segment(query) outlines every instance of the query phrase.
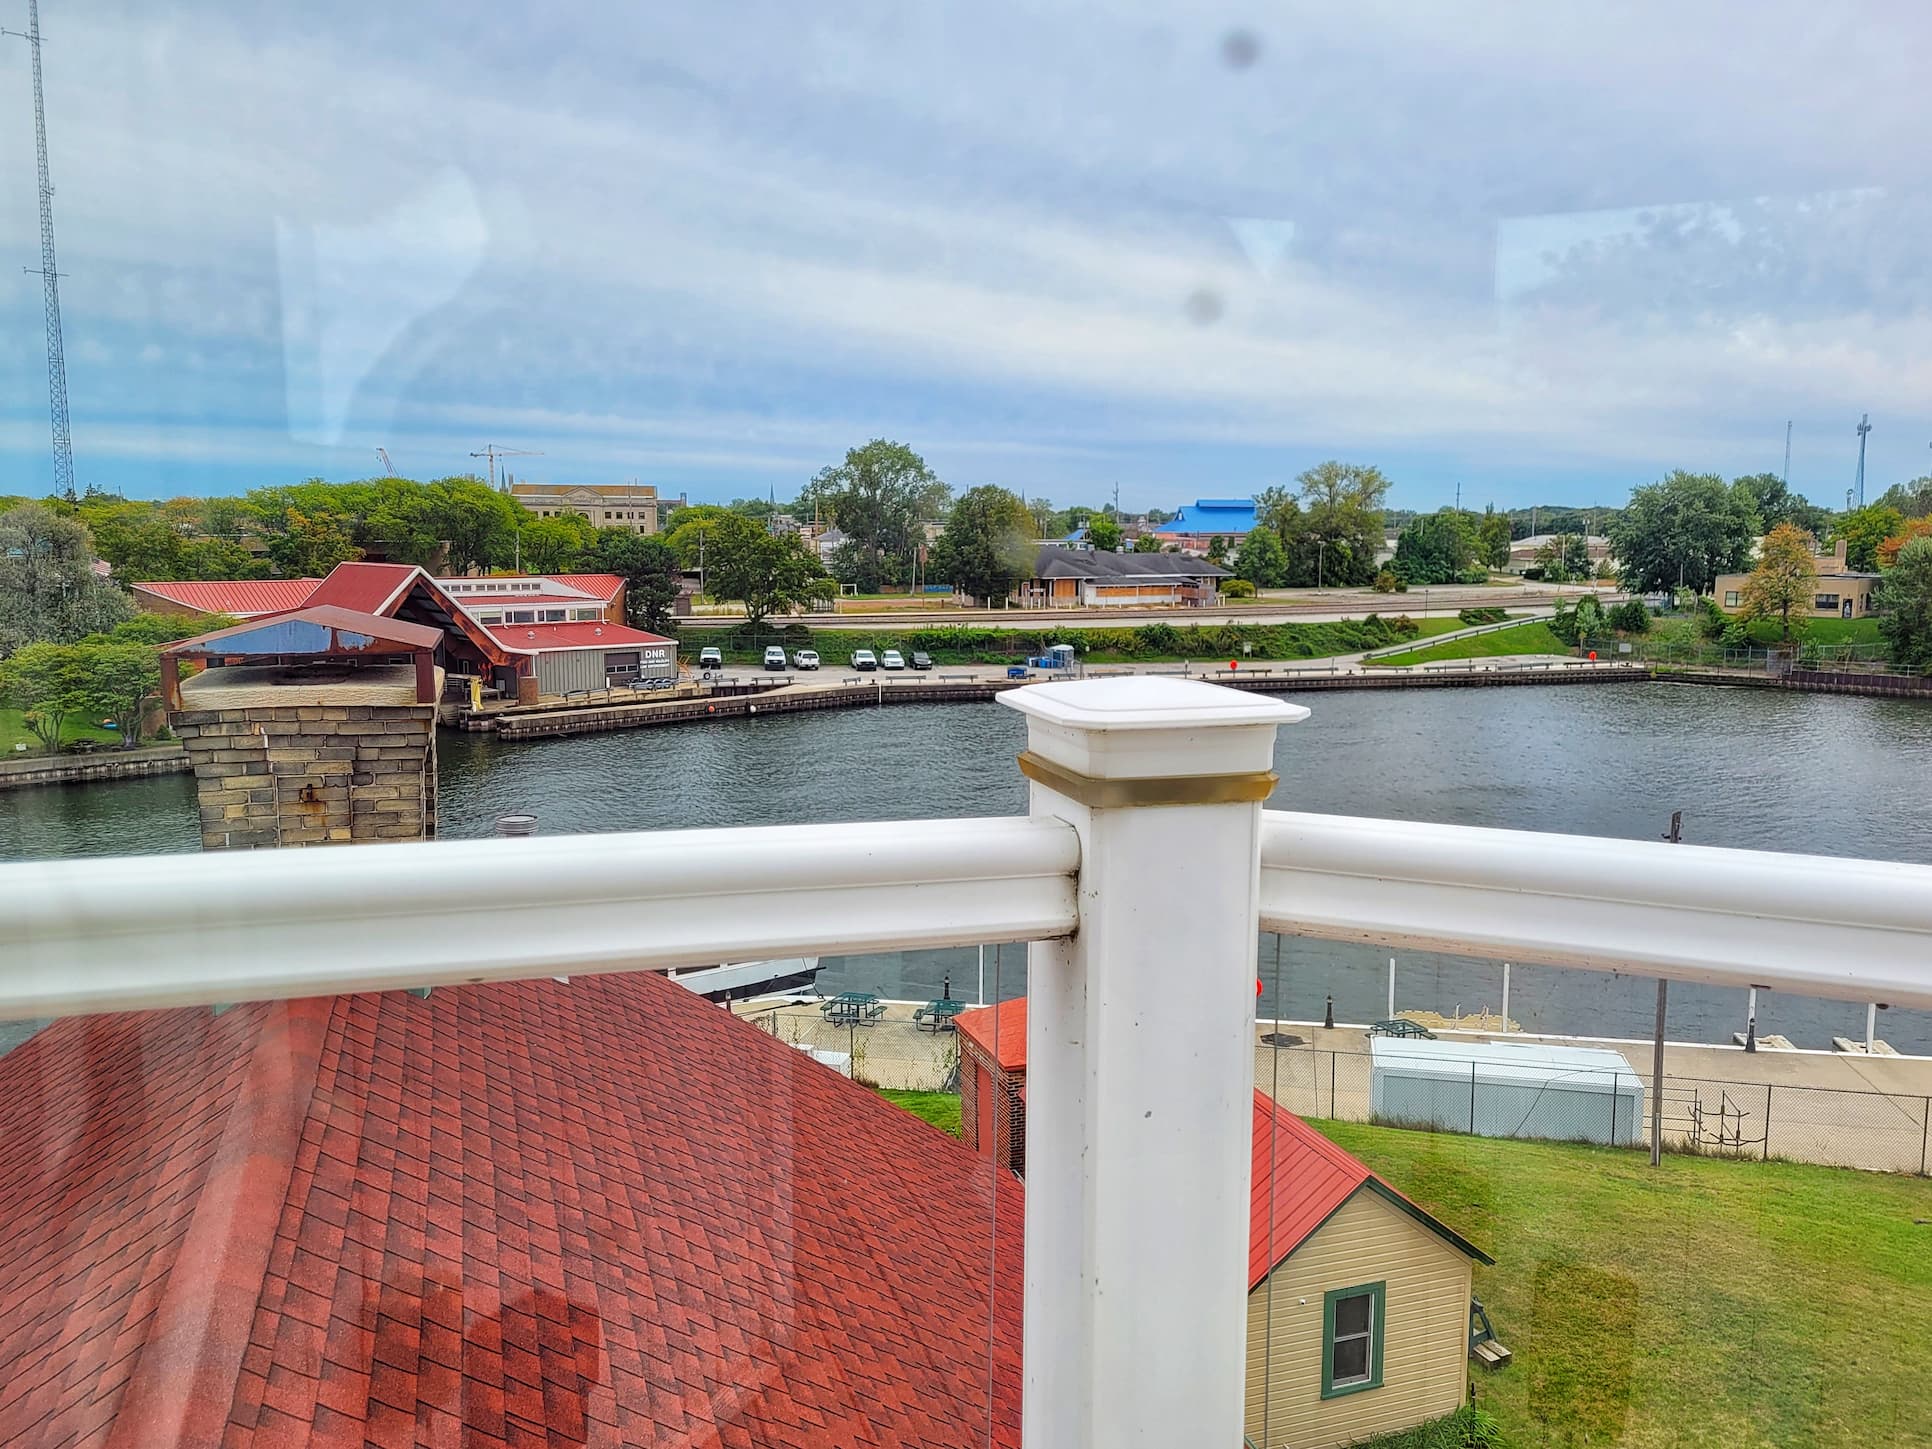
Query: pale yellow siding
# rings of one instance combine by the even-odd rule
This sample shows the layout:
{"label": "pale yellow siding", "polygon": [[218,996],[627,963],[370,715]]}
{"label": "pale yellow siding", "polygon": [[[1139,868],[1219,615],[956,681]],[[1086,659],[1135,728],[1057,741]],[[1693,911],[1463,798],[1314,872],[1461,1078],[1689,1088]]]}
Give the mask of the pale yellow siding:
{"label": "pale yellow siding", "polygon": [[[1401,1429],[1452,1411],[1466,1398],[1466,1338],[1472,1271],[1470,1258],[1383,1198],[1366,1189],[1359,1192],[1249,1295],[1246,1434],[1261,1449],[1328,1449],[1372,1434]],[[1381,1387],[1326,1400],[1321,1398],[1325,1292],[1378,1281],[1386,1283]]]}

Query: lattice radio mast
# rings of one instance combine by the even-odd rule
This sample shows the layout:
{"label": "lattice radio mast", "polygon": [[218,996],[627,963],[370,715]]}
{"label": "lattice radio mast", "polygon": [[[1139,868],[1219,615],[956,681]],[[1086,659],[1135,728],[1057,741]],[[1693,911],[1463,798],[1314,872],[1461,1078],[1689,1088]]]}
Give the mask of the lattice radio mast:
{"label": "lattice radio mast", "polygon": [[39,208],[42,255],[40,268],[23,268],[27,273],[37,271],[43,276],[46,343],[54,466],[55,493],[71,502],[76,497],[70,434],[52,204],[54,189],[50,179],[44,105],[40,31],[37,0],[28,0],[29,26],[27,32],[0,31],[27,40],[31,49],[38,171]]}

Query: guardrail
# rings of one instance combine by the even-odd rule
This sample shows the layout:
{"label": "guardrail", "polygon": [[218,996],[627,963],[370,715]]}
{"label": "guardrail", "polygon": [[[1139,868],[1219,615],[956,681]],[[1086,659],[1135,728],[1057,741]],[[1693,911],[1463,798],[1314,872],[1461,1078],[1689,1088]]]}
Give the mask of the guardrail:
{"label": "guardrail", "polygon": [[1010,689],[999,697],[1029,715],[1031,816],[471,841],[0,865],[0,1019],[719,963],[723,960],[1030,941],[1023,1441],[1056,1449],[1108,1449],[1123,1442],[1233,1444],[1241,1435],[1257,934],[1266,929],[1539,963],[1932,1007],[1932,867],[1263,811],[1274,784],[1275,732],[1308,712],[1264,696],[1168,678],[1114,679]]}

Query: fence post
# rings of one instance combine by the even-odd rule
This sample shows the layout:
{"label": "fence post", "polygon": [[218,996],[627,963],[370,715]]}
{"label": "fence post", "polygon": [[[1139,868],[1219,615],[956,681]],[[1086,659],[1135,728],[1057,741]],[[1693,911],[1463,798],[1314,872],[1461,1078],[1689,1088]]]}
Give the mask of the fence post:
{"label": "fence post", "polygon": [[[1000,703],[1028,715],[1028,748],[1018,760],[1030,783],[1030,815],[1067,822],[1080,838],[1079,919],[1073,936],[1028,946],[1028,1168],[1024,1209],[1022,1442],[1064,1449],[1111,1449],[1122,1444],[1238,1444],[1243,1435],[1262,802],[1274,788],[1276,727],[1307,717],[1306,708],[1208,683],[1142,676],[1040,684],[1000,694]],[[1167,901],[1212,895],[1226,906],[1206,917],[1171,910]],[[1176,962],[1187,962],[1185,1009],[1176,1009]]]}
{"label": "fence post", "polygon": [[1471,1135],[1475,1135],[1476,1102],[1477,1086],[1477,1065],[1472,1062],[1469,1119],[1468,1131]]}
{"label": "fence post", "polygon": [[1337,1053],[1331,1048],[1329,1052],[1331,1061],[1330,1102],[1330,1118],[1339,1120],[1339,1115],[1336,1105],[1336,1061]]}
{"label": "fence post", "polygon": [[1928,1176],[1928,1139],[1932,1137],[1932,1096],[1927,1096],[1923,1103],[1921,1157],[1920,1176]]}
{"label": "fence post", "polygon": [[1770,1131],[1773,1084],[1767,1083],[1766,1092],[1766,1106],[1764,1118],[1764,1132],[1763,1159],[1768,1161],[1769,1153],[1769,1135]]}

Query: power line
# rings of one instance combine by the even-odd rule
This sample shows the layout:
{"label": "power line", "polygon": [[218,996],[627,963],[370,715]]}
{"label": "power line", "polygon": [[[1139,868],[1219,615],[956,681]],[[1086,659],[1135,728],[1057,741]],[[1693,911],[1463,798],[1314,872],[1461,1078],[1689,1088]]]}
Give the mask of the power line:
{"label": "power line", "polygon": [[69,421],[52,204],[54,189],[50,179],[45,119],[40,31],[37,0],[28,0],[29,29],[24,32],[0,30],[0,34],[12,35],[27,40],[31,49],[37,152],[39,204],[42,255],[40,268],[22,268],[28,274],[37,270],[43,276],[47,360],[52,433],[55,493],[71,502],[76,498]]}

